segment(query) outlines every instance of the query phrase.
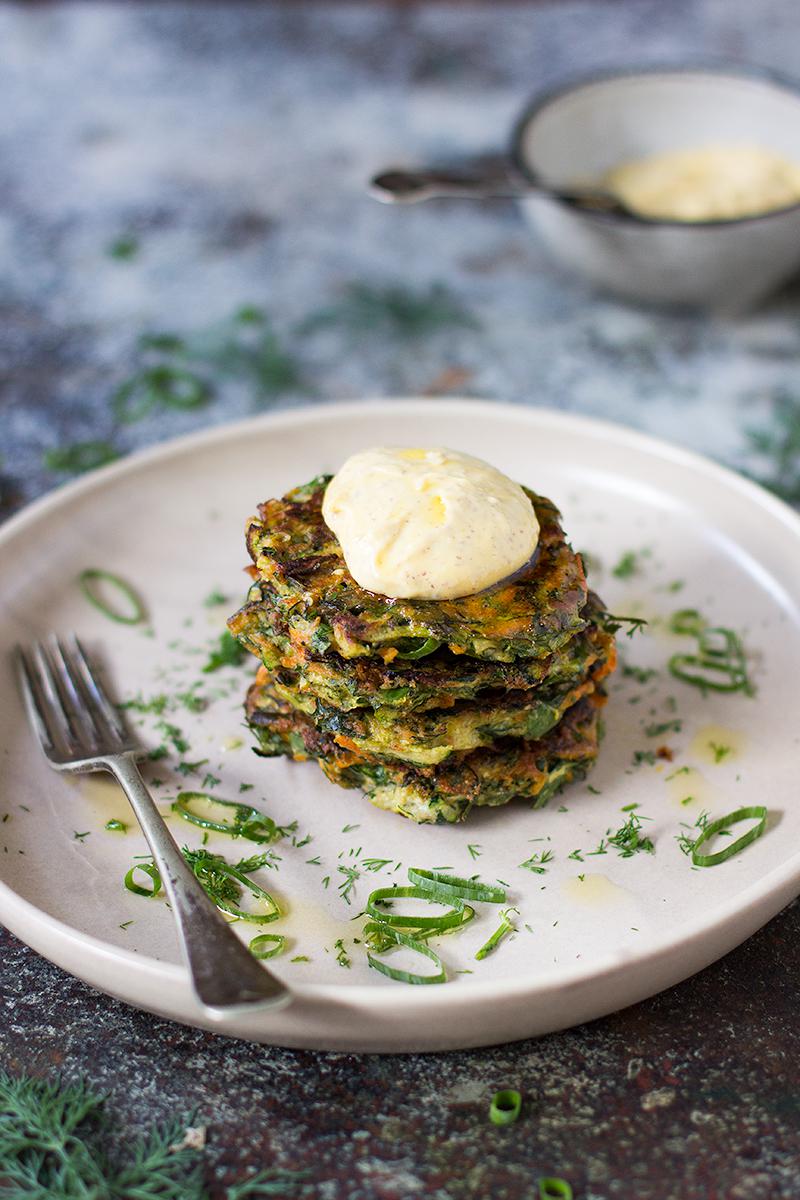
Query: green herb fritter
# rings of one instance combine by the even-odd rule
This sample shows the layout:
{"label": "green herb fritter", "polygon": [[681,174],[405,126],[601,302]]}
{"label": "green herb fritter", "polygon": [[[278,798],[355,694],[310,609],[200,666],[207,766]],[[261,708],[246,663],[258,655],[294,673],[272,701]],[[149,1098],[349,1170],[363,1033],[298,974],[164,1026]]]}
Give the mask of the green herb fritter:
{"label": "green herb fritter", "polygon": [[544,658],[554,653],[585,627],[586,582],[582,562],[565,540],[557,510],[549,500],[527,491],[540,525],[539,543],[533,559],[510,579],[475,595],[453,600],[396,600],[361,589],[348,571],[339,542],[323,520],[321,506],[329,476],[321,476],[306,485],[259,506],[259,516],[251,519],[247,531],[247,545],[258,575],[275,594],[278,607],[294,642],[301,641],[314,653],[335,652],[345,659],[381,654],[385,661],[418,660],[446,646],[452,654],[499,662]]}
{"label": "green herb fritter", "polygon": [[361,789],[372,803],[382,809],[395,812],[419,823],[453,823],[464,819],[473,806],[499,806],[518,798],[533,801],[534,807],[541,807],[565,784],[584,775],[597,756],[599,732],[599,707],[604,698],[598,691],[574,704],[555,727],[537,741],[506,737],[497,741],[492,749],[479,749],[453,755],[441,764],[423,767],[383,760],[344,749],[308,718],[277,697],[269,684],[255,682],[249,690],[246,707],[247,720],[260,745],[257,752],[265,756],[285,755],[298,760],[315,759],[329,780],[343,787]]}
{"label": "green herb fritter", "polygon": [[362,708],[420,711],[449,707],[458,702],[476,698],[487,690],[527,691],[545,684],[549,687],[568,687],[580,683],[597,661],[608,659],[615,641],[601,623],[604,614],[599,599],[590,592],[588,604],[581,612],[582,630],[554,654],[536,659],[520,659],[507,663],[450,654],[445,648],[419,659],[394,657],[388,664],[380,656],[346,659],[333,651],[312,649],[304,635],[285,621],[270,587],[258,581],[251,587],[247,604],[227,622],[232,634],[276,675],[285,670],[288,685],[297,676],[303,689],[323,704],[345,711]]}
{"label": "green herb fritter", "polygon": [[613,670],[616,660],[613,639],[607,638],[608,645],[585,677],[565,683],[546,684],[532,690],[489,690],[474,700],[462,701],[448,708],[409,712],[387,706],[378,709],[360,708],[344,711],[315,699],[299,676],[283,670],[271,675],[263,666],[257,674],[257,682],[269,685],[273,695],[308,717],[340,746],[360,754],[425,766],[438,764],[454,753],[492,746],[500,738],[539,739],[555,725],[570,707],[597,688],[603,678]]}

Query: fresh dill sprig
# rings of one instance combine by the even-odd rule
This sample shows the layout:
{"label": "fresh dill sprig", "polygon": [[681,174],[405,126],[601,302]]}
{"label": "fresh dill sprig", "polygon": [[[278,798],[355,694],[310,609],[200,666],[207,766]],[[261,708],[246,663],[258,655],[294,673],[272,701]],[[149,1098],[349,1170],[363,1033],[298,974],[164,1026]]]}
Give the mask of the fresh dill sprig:
{"label": "fresh dill sprig", "polygon": [[347,968],[351,967],[351,961],[344,947],[343,939],[339,937],[334,944],[334,948],[336,951],[336,960],[339,966]]}
{"label": "fresh dill sprig", "polygon": [[350,895],[357,881],[360,877],[360,870],[355,867],[339,865],[338,871],[346,877],[339,885],[338,888],[339,893],[348,905],[350,904]]}
{"label": "fresh dill sprig", "polygon": [[616,578],[623,579],[627,579],[637,573],[638,567],[638,554],[634,551],[627,551],[621,557],[617,564],[612,569],[612,573]]}
{"label": "fresh dill sprig", "polygon": [[612,834],[609,830],[607,836],[608,844],[613,845],[619,852],[621,857],[629,857],[638,852],[655,853],[655,848],[651,839],[641,834],[642,820],[636,813],[632,812],[626,822]]}
{"label": "fresh dill sprig", "polygon": [[597,622],[606,633],[615,634],[621,629],[623,625],[628,625],[625,636],[633,637],[635,633],[640,632],[649,624],[646,619],[629,616],[623,616],[612,614],[606,611],[602,611],[597,614],[596,618]]}
{"label": "fresh dill sprig", "polygon": [[94,1091],[88,1083],[16,1077],[0,1071],[0,1173],[3,1185],[0,1194],[10,1200],[44,1200],[58,1197],[91,1200],[108,1197],[124,1197],[139,1200],[205,1200],[199,1152],[182,1139],[190,1120],[174,1120],[132,1143],[124,1161],[110,1160],[102,1147],[105,1096]]}
{"label": "fresh dill sprig", "polygon": [[531,857],[518,865],[536,874],[542,874],[546,873],[546,869],[545,865],[554,859],[554,855],[552,851],[548,850],[534,853]]}
{"label": "fresh dill sprig", "polygon": [[225,666],[236,667],[246,660],[247,653],[237,640],[225,629],[210,653],[207,661],[201,669],[205,675]]}

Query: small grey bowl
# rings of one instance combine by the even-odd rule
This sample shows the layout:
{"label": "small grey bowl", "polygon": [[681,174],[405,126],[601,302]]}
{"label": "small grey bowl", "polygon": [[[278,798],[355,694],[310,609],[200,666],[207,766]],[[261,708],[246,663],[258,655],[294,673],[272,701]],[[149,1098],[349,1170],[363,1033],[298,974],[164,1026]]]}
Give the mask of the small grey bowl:
{"label": "small grey bowl", "polygon": [[[582,81],[537,100],[521,115],[513,134],[511,152],[516,170],[527,180],[555,186],[601,180],[608,170],[622,162],[673,149],[683,149],[713,143],[756,144],[800,163],[800,92],[789,83],[761,74],[711,69],[659,69],[614,74]],[[800,269],[800,204],[755,217],[713,222],[642,221],[622,213],[594,213],[533,192],[519,201],[523,212],[556,260],[604,288],[633,300],[707,307],[720,312],[737,312],[754,306]]]}

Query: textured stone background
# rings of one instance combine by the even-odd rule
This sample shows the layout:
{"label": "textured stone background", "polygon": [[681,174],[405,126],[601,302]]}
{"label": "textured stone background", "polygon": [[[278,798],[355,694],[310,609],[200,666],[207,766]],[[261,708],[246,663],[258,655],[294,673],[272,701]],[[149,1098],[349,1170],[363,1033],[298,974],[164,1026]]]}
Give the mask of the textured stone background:
{"label": "textured stone background", "polygon": [[[611,65],[717,57],[794,70],[800,20],[794,0],[565,1],[532,5],[232,4],[0,6],[0,503],[5,514],[68,477],[45,465],[46,452],[94,439],[118,453],[270,406],[364,395],[461,392],[600,414],[683,442],[762,477],[789,498],[800,500],[800,408],[794,392],[800,346],[798,291],[790,288],[761,311],[735,322],[637,310],[596,295],[549,264],[509,203],[441,204],[397,213],[367,200],[363,180],[381,164],[490,153],[502,145],[510,118],[526,96],[571,74]],[[121,1137],[163,1115],[197,1105],[210,1126],[209,1175],[216,1196],[257,1164],[311,1169],[301,1194],[334,1199],[533,1197],[538,1174],[562,1174],[583,1198],[769,1200],[800,1195],[800,1112],[795,981],[800,973],[800,909],[795,905],[727,959],[677,990],[583,1029],[489,1051],[398,1059],[303,1053],[248,1046],[158,1021],[95,994],[0,932],[0,1065],[13,1070],[83,1072],[109,1092]],[[146,367],[184,362],[209,388],[208,403],[189,412],[155,406],[141,421],[125,422],[113,406],[114,391]],[[486,1123],[487,1098],[500,1085],[520,1087],[527,1099],[523,1121],[506,1131]],[[182,334],[183,352],[142,350],[141,334]],[[258,305],[266,323],[245,327],[230,320],[241,305]],[[121,238],[134,246],[128,259],[108,253]]]}

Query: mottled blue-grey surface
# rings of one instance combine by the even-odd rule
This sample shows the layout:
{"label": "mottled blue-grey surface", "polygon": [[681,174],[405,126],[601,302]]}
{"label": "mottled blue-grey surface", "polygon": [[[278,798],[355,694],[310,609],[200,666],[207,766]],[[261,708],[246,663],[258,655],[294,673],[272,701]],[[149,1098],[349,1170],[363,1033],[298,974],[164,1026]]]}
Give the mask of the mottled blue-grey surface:
{"label": "mottled blue-grey surface", "polygon": [[[396,212],[366,198],[364,179],[380,165],[489,154],[503,145],[510,119],[527,95],[581,71],[622,64],[722,57],[791,71],[797,66],[798,18],[795,0],[633,0],[627,3],[565,1],[535,5],[4,5],[0,10],[0,502],[6,513],[68,477],[43,456],[88,440],[110,455],[272,406],[367,395],[467,393],[600,414],[690,445],[757,474],[789,498],[800,500],[799,296],[793,289],[739,322],[637,310],[597,295],[551,266],[510,203],[437,204]],[[255,1163],[310,1169],[305,1194],[333,1199],[532,1197],[538,1174],[563,1174],[582,1198],[788,1200],[800,1191],[796,981],[800,973],[800,920],[796,906],[720,965],[653,1001],[580,1030],[498,1050],[399,1060],[279,1051],[234,1043],[158,1021],[94,994],[0,932],[0,1064],[15,1070],[82,1072],[110,1091],[121,1134],[196,1103],[210,1126],[209,1181],[217,1196]],[[522,1123],[501,1132],[486,1124],[487,1096],[499,1085],[520,1086],[527,1098]],[[187,371],[197,407],[180,411],[168,402],[176,371]],[[141,335],[167,333],[183,340],[142,348]],[[259,308],[249,321],[232,317],[243,305]]]}

